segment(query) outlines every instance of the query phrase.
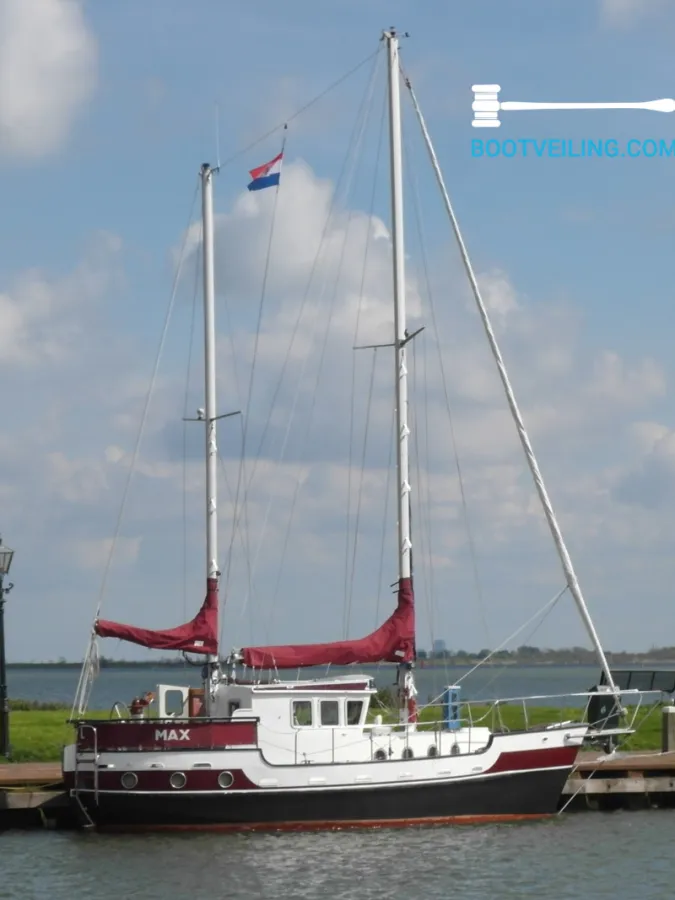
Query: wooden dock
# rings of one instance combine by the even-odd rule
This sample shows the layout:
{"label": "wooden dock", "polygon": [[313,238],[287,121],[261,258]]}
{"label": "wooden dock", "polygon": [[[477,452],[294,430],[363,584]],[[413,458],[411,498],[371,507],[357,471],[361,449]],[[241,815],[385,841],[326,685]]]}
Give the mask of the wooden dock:
{"label": "wooden dock", "polygon": [[74,827],[76,823],[69,799],[64,789],[61,764],[57,763],[25,763],[0,765],[0,828]]}
{"label": "wooden dock", "polygon": [[[567,812],[588,810],[601,811],[675,807],[675,751],[663,753],[662,752],[616,753],[610,756],[595,752],[580,752],[577,764],[565,786],[559,807]],[[0,765],[0,828],[75,828],[77,823],[73,809],[64,788],[60,763],[21,763]]]}
{"label": "wooden dock", "polygon": [[622,809],[675,807],[675,751],[666,752],[651,751],[637,753],[619,752],[609,755],[587,752],[580,753],[577,764],[564,788],[561,806],[570,810],[611,810]]}

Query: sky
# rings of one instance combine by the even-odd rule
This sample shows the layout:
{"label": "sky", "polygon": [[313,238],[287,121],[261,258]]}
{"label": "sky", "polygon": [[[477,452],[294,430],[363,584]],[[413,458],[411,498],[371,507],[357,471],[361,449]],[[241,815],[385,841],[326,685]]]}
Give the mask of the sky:
{"label": "sky", "polygon": [[[396,570],[391,458],[392,351],[353,351],[354,345],[390,342],[393,319],[383,53],[379,39],[383,26],[409,32],[400,51],[428,125],[541,468],[598,632],[607,650],[672,644],[675,519],[675,415],[671,246],[675,229],[672,158],[478,158],[471,153],[473,139],[668,141],[675,138],[674,117],[645,111],[502,112],[499,130],[471,126],[472,84],[500,84],[502,100],[623,102],[671,97],[675,9],[663,0],[478,0],[466,5],[344,0],[339,4],[156,0],[0,0],[0,360],[4,400],[0,452],[0,533],[15,551],[5,612],[9,661],[81,659],[99,601],[103,616],[149,627],[170,627],[192,617],[204,595],[203,465],[200,426],[182,422],[202,405],[198,169],[203,161],[223,163],[215,184],[219,412],[243,411],[220,424],[219,513],[223,651],[253,642],[323,641],[365,634],[390,613]],[[410,346],[413,547],[419,648],[440,637],[455,650],[518,645],[590,645],[568,593],[535,629],[538,615],[565,584],[475,310],[407,95],[403,89],[407,293],[410,328],[425,328]],[[121,502],[174,282],[176,291],[139,454],[122,514]],[[248,193],[248,170],[278,154],[286,135],[281,189]],[[100,652],[120,658],[152,658],[149,651],[107,640]],[[108,578],[103,578],[120,518]]]}

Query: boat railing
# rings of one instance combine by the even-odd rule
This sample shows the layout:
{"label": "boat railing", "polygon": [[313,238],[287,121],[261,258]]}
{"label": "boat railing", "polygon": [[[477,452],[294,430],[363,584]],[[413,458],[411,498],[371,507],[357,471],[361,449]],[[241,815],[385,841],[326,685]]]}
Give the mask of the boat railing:
{"label": "boat railing", "polygon": [[[503,733],[562,727],[575,723],[586,723],[589,728],[588,739],[632,733],[646,698],[663,696],[663,692],[656,690],[626,689],[614,694],[610,689],[486,699],[456,699],[452,704],[452,717],[429,717],[425,712],[437,712],[439,704],[433,702],[420,708],[416,730],[443,732],[464,729],[463,744],[471,743],[471,729],[488,728],[494,733]],[[409,725],[394,721],[385,723],[388,730],[399,733],[409,731]],[[377,729],[379,723],[370,723],[368,727],[372,731]]]}

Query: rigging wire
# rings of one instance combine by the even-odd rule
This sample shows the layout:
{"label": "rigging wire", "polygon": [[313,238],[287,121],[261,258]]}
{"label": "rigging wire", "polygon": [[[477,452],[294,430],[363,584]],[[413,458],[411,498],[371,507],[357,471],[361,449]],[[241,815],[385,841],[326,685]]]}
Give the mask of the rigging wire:
{"label": "rigging wire", "polygon": [[[361,102],[338,177],[321,234],[318,247],[312,263],[306,286],[295,321],[291,337],[277,381],[268,413],[259,443],[254,461],[254,466],[249,481],[249,487],[253,479],[272,417],[274,408],[279,395],[299,330],[300,325],[309,296],[310,291],[332,219],[341,187],[346,173],[351,151],[358,129],[360,118],[365,100],[365,95]],[[375,58],[369,81],[369,88],[374,80],[377,70],[378,58],[374,54]]]}
{"label": "rigging wire", "polygon": [[[370,61],[374,60],[374,70],[383,45],[379,44],[377,49],[371,53],[280,123],[249,144],[237,151],[220,164],[220,169],[225,167],[281,129],[286,129],[290,123],[344,82]],[[277,385],[268,416],[254,461],[247,488],[252,484],[276,400],[290,356],[309,291],[309,284],[296,321],[291,340]],[[241,530],[241,512],[235,503],[231,538],[228,550],[225,584],[225,595],[229,588],[232,575],[232,559],[233,543],[237,532]],[[241,393],[237,371],[236,355],[234,349],[231,328],[228,328],[232,349],[234,371],[238,394],[241,401]],[[336,189],[332,200],[322,238],[322,243],[344,171],[344,163],[336,185]],[[229,308],[225,306],[230,322]],[[243,608],[247,605],[245,600]]]}
{"label": "rigging wire", "polygon": [[[425,458],[425,465],[426,479],[422,475],[423,469],[421,464],[420,439],[421,429],[417,412],[419,405],[416,401],[412,407],[412,429],[414,448],[414,459],[418,490],[414,492],[414,499],[416,504],[419,523],[419,533],[420,537],[416,544],[427,548],[429,571],[422,579],[423,591],[433,639],[433,597],[432,593],[433,563],[431,552],[431,535],[424,512],[425,507],[428,509],[425,487],[428,488],[428,482],[429,460]],[[417,340],[413,340],[411,350],[412,392],[414,399],[418,396],[417,361]],[[422,406],[423,414],[427,407],[427,394],[423,391],[424,402]],[[423,378],[426,370],[425,364],[426,354],[421,353],[422,358]]]}
{"label": "rigging wire", "polygon": [[288,117],[283,122],[278,124],[253,141],[230,156],[220,165],[221,169],[225,167],[283,128],[286,128],[288,124],[297,118],[322,99],[329,93],[349,78],[380,53],[382,45],[378,44],[377,49],[364,58],[357,64],[333,82],[316,96],[307,102]]}
{"label": "rigging wire", "polygon": [[420,212],[419,194],[418,185],[414,171],[410,167],[406,167],[410,179],[413,211],[420,245],[420,250],[425,281],[428,296],[440,372],[452,446],[455,468],[457,474],[463,518],[471,562],[473,577],[481,620],[488,645],[491,643],[491,639],[477,557],[466,492],[465,481],[457,442],[455,424],[451,403],[447,377],[443,358],[442,347],[429,271],[423,222]]}
{"label": "rigging wire", "polygon": [[[236,504],[233,500],[231,534],[228,546],[222,594],[223,594],[223,610],[226,606],[226,599],[229,593],[232,572],[233,549],[237,534],[239,535],[244,555],[246,555],[248,543],[239,525]],[[232,321],[228,294],[227,290],[224,294],[224,302],[227,331],[230,348],[230,357],[232,361],[232,369],[237,408],[242,408],[242,394]],[[222,646],[225,623],[225,615],[220,615],[220,630],[219,641]],[[242,417],[239,416],[241,432],[241,452],[243,455],[243,426]],[[227,480],[226,468],[221,458],[221,466],[229,489],[229,484]]]}
{"label": "rigging wire", "polygon": [[377,348],[373,348],[372,362],[367,401],[361,461],[354,528],[354,536],[351,566],[351,575],[349,587],[348,603],[345,616],[344,627],[344,639],[348,639],[349,622],[353,596],[359,528],[361,512],[361,506],[369,430],[370,416],[374,387],[377,353]]}
{"label": "rigging wire", "polygon": [[547,490],[518,404],[515,396],[486,306],[472,265],[461,232],[426,125],[409,78],[405,80],[432,166],[454,234],[466,275],[470,283],[473,297],[499,376],[536,491],[550,532],[553,539],[562,569],[581,618],[594,647],[599,662],[613,693],[618,696],[618,689],[614,683],[612,672],[588,609]]}
{"label": "rigging wire", "polygon": [[375,620],[376,626],[380,624],[380,606],[382,591],[385,548],[387,536],[387,527],[389,515],[388,511],[392,469],[395,424],[396,414],[395,403],[392,406],[389,435],[389,451],[385,483],[384,506],[379,563],[375,615]]}
{"label": "rigging wire", "polygon": [[[350,416],[348,446],[349,450],[347,472],[347,501],[345,549],[344,598],[344,635],[348,633],[351,608],[351,596],[349,590],[349,555],[351,520],[352,467],[354,444],[354,428],[356,393],[356,350],[352,352],[350,406]],[[386,93],[384,92],[381,111],[372,186],[368,212],[368,223],[361,274],[357,312],[354,330],[353,348],[358,344],[359,330],[363,306],[367,265],[372,233],[372,223],[374,211],[377,179],[387,105]]]}
{"label": "rigging wire", "polygon": [[[569,588],[566,583],[555,596],[550,599],[526,621],[521,625],[509,636],[470,669],[462,675],[456,680],[456,684],[459,685],[479,668],[487,663],[491,657],[511,643],[516,637],[537,619],[537,617],[542,616],[542,622],[552,609],[559,601]],[[421,709],[437,705],[443,696],[443,691],[431,699],[419,709]]]}
{"label": "rigging wire", "polygon": [[[361,120],[369,91],[372,95],[372,88],[377,70],[378,56],[374,54],[374,62],[366,92],[360,106],[332,197],[307,282],[294,323],[289,344],[286,351],[280,374],[276,382],[274,391],[255,457],[251,473],[248,480],[248,487],[252,484],[275,408],[291,359],[293,348],[297,339],[311,289],[335,210],[342,185],[348,174],[348,165],[357,136],[362,130]],[[309,355],[305,355],[302,365],[290,414],[288,418],[280,452],[277,462],[283,461],[299,395]],[[274,497],[271,495],[267,505],[260,537],[253,564],[254,575]],[[317,325],[317,317],[315,309],[313,330],[311,336],[313,340]],[[241,615],[246,608],[249,596],[245,596],[242,606]]]}
{"label": "rigging wire", "polygon": [[199,188],[199,180],[196,179],[186,227],[184,231],[178,261],[149,385],[129,469],[127,475],[113,535],[96,601],[95,615],[85,653],[71,712],[71,716],[84,713],[87,707],[94,679],[99,672],[99,656],[94,623],[99,619],[110,573],[115,550],[119,536],[133,476],[136,467],[151,401],[155,387],[160,363],[174,306],[185,257],[195,205]]}
{"label": "rigging wire", "polygon": [[[186,368],[183,410],[183,470],[182,474],[183,488],[183,507],[182,511],[183,527],[183,622],[187,616],[187,572],[188,568],[187,533],[187,428],[188,406],[196,318],[197,299],[201,267],[199,253],[195,252],[195,267],[194,286]],[[199,228],[198,245],[201,241],[201,222]]]}
{"label": "rigging wire", "polygon": [[[328,339],[335,309],[350,228],[355,211],[350,209],[344,231],[332,294],[329,304],[327,320],[320,351],[316,376],[311,397],[309,414],[303,444],[307,445],[313,421],[313,415],[323,368]],[[375,83],[376,68],[374,68],[369,86],[360,109],[361,121],[357,120],[358,128],[354,144],[351,167],[346,180],[345,195],[349,193],[358,165],[360,148],[365,134],[373,99]],[[273,615],[276,608],[276,599],[280,587],[287,547],[293,523],[296,506],[302,479],[299,472],[295,485],[278,574],[272,601]],[[303,378],[299,380],[293,407],[293,414],[299,396]],[[324,295],[325,283],[320,296]],[[305,358],[305,363],[309,357],[309,353]],[[315,323],[319,320],[316,314]]]}
{"label": "rigging wire", "polygon": [[112,560],[119,535],[133,475],[136,467],[151,401],[156,383],[160,363],[174,306],[183,266],[185,255],[194,209],[200,182],[196,182],[194,191],[188,221],[183,237],[179,258],[155,360],[135,444],[119,510],[114,533],[103,576],[102,582],[97,601],[95,619],[99,618],[103,600],[109,576]]}
{"label": "rigging wire", "polygon": [[[251,485],[247,483],[246,473],[247,443],[249,416],[253,393],[253,389],[266,294],[266,290],[268,281],[279,199],[280,183],[278,183],[275,190],[261,287],[261,292],[258,309],[250,374],[243,418],[242,447],[240,464],[235,495],[235,510],[238,505],[242,481],[244,486],[242,503],[244,520],[244,533],[246,537],[246,549],[245,554],[247,569],[248,584],[247,589],[249,595],[253,592],[250,546],[250,531],[248,525],[248,491]],[[284,127],[284,134],[280,153],[284,153],[287,136],[287,123]]]}
{"label": "rigging wire", "polygon": [[[503,649],[509,644],[534,621],[540,616],[542,616],[542,622],[570,587],[566,583],[559,592],[539,610],[503,641],[457,680],[457,684],[459,684],[480,667],[486,663],[498,652]],[[536,627],[538,628],[541,623],[540,621]]]}
{"label": "rigging wire", "polygon": [[[541,618],[535,622],[532,628],[522,640],[524,644],[528,644],[543,624],[553,609],[556,603],[546,606],[541,613]],[[509,665],[505,662],[500,666],[496,667],[492,675],[483,686],[484,691],[499,680],[504,674]],[[531,620],[527,621],[521,630],[525,629]],[[555,602],[564,594],[565,588]],[[483,661],[479,661],[478,666],[483,665]],[[503,645],[498,649],[505,649]]]}

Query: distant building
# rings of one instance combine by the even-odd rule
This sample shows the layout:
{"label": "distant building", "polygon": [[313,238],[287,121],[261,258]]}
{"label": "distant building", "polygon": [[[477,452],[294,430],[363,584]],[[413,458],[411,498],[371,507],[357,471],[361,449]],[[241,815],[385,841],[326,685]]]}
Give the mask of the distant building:
{"label": "distant building", "polygon": [[432,650],[432,655],[441,655],[445,653],[447,649],[446,642],[442,639],[438,639],[433,641]]}

